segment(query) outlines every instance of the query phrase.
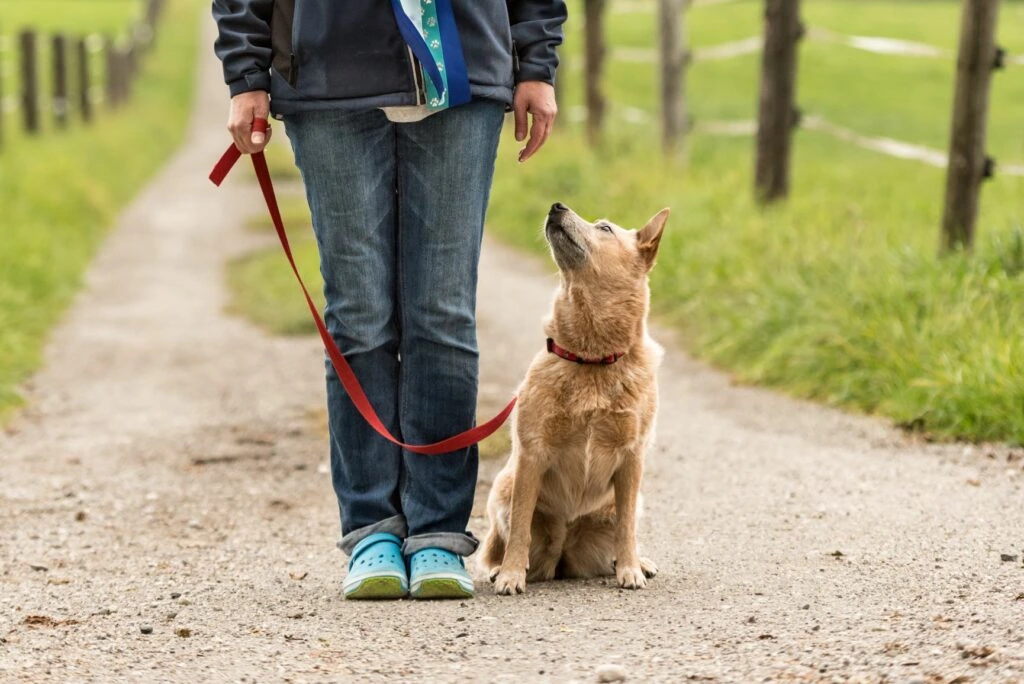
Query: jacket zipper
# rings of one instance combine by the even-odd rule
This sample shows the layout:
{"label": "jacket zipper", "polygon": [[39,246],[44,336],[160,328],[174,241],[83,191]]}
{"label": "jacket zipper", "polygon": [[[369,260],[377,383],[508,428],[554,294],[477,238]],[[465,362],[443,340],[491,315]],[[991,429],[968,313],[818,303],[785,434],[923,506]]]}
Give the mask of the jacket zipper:
{"label": "jacket zipper", "polygon": [[426,98],[425,87],[422,80],[422,71],[419,67],[418,63],[410,47],[406,46],[406,51],[411,69],[414,86],[416,93],[416,104],[421,105],[426,104]]}

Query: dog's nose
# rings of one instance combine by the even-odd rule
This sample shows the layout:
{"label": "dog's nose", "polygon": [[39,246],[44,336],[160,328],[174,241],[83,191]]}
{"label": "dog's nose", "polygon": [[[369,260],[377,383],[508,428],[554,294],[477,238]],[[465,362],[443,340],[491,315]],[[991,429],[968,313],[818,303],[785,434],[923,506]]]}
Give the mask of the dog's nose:
{"label": "dog's nose", "polygon": [[568,207],[560,202],[555,202],[551,207],[550,213],[553,214],[563,213],[568,211]]}

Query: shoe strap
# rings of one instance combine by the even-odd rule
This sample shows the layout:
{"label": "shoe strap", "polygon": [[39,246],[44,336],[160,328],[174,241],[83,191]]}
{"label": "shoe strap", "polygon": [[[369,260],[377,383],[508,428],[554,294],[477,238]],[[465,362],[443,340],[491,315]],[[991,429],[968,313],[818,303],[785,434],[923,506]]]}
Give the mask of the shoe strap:
{"label": "shoe strap", "polygon": [[353,550],[349,563],[351,567],[358,557],[371,547],[383,542],[390,543],[400,547],[401,541],[397,536],[389,533],[374,533],[359,541]]}

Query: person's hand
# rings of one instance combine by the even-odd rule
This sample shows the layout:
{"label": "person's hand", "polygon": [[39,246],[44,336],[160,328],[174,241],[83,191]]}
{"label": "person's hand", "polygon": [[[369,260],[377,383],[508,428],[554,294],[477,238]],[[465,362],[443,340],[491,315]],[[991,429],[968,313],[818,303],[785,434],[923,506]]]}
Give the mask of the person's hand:
{"label": "person's hand", "polygon": [[238,149],[245,154],[254,154],[258,152],[262,152],[272,137],[272,129],[268,126],[266,134],[253,131],[253,121],[259,118],[268,119],[270,111],[270,102],[268,93],[264,91],[252,91],[237,95],[232,98],[228,126],[230,132]]}
{"label": "person's hand", "polygon": [[[525,81],[518,84],[514,92],[513,106],[515,121],[515,139],[520,142],[526,139],[529,127],[529,141],[519,154],[519,162],[525,162],[545,143],[553,127],[557,112],[554,86],[542,81]],[[528,125],[528,113],[532,118],[532,125]]]}

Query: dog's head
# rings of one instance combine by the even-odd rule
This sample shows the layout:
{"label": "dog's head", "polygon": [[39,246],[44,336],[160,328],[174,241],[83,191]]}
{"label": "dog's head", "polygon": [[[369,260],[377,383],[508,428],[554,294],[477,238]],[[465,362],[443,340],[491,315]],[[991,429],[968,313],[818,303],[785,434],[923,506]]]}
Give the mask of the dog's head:
{"label": "dog's head", "polygon": [[551,207],[545,226],[545,234],[555,261],[563,275],[569,281],[599,280],[604,286],[623,287],[643,282],[656,261],[659,245],[670,211],[666,208],[654,215],[642,229],[635,231],[625,229],[603,219],[592,223],[585,220],[562,203],[556,203]]}
{"label": "dog's head", "polygon": [[612,352],[629,350],[643,335],[649,300],[648,274],[654,266],[669,210],[660,210],[641,230],[627,230],[605,220],[589,223],[560,202],[551,207],[545,226],[545,233],[562,279],[554,300],[552,314],[546,324],[547,333],[582,356],[600,357]]}

